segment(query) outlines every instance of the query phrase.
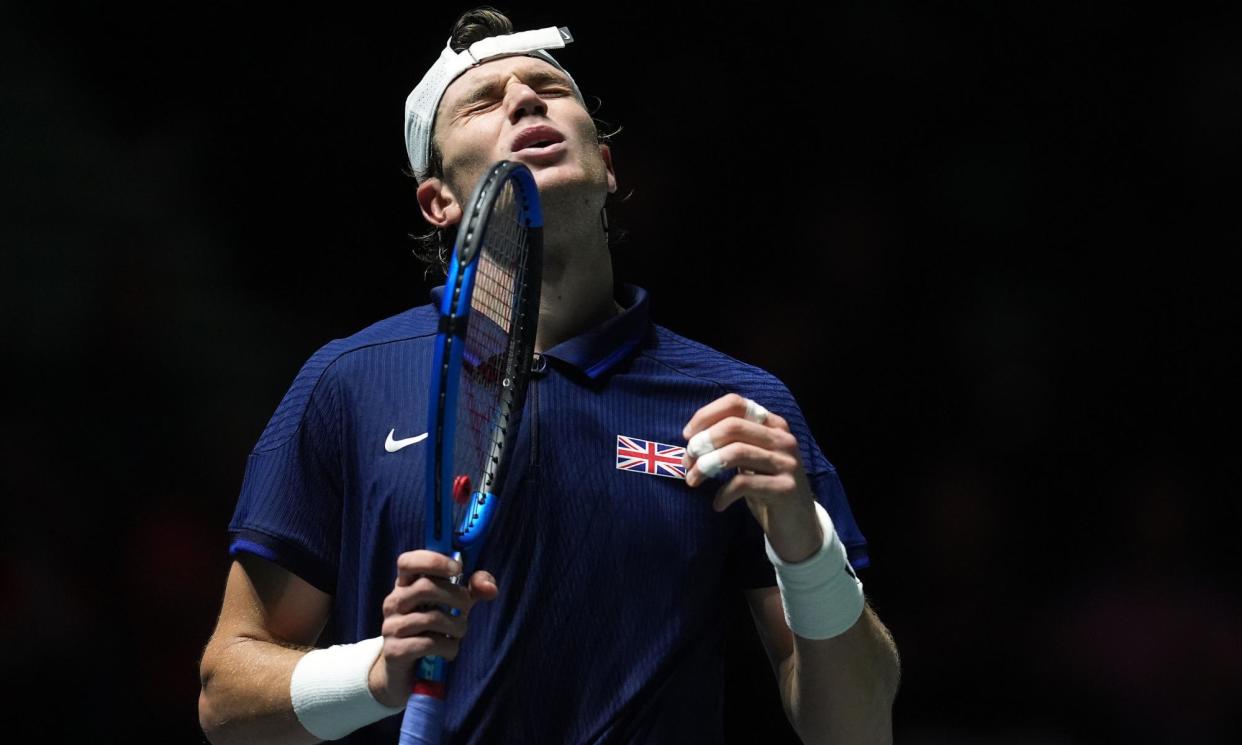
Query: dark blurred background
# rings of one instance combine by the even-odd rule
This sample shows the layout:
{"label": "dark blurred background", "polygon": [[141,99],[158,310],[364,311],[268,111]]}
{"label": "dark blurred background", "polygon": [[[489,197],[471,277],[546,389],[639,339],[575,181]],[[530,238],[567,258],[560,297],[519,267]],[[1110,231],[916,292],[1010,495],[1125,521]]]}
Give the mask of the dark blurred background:
{"label": "dark blurred background", "polygon": [[[1208,7],[867,0],[818,9],[777,2],[656,7],[567,3],[501,4],[521,29],[568,24],[578,41],[558,55],[608,122],[624,126],[613,147],[625,201],[610,214],[630,235],[615,253],[620,278],[651,289],[656,321],[782,376],[801,403],[822,447],[839,469],[875,563],[862,579],[901,648],[905,674],[895,718],[902,743],[1236,743],[1242,659],[1236,406],[1239,318],[1233,258],[1239,247],[1238,171],[1242,113],[1242,25],[1232,2]],[[197,742],[197,659],[214,623],[227,566],[225,535],[248,451],[302,362],[321,344],[425,300],[427,282],[407,236],[424,230],[404,168],[403,98],[439,52],[461,7],[276,9],[233,1],[188,6],[103,3],[0,5],[0,254],[3,270],[4,415],[0,651],[8,687],[5,731],[34,740],[93,731],[92,742]],[[765,659],[740,615],[728,688],[734,742],[782,742],[787,735]]]}

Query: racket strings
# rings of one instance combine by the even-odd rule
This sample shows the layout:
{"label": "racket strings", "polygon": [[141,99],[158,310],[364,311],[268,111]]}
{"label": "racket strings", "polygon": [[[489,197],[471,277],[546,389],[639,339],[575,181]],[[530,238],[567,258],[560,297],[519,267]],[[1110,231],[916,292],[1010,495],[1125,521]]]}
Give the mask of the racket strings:
{"label": "racket strings", "polygon": [[454,524],[460,532],[469,528],[473,512],[492,491],[505,439],[513,434],[507,430],[512,417],[510,393],[520,361],[515,359],[514,325],[523,311],[519,306],[523,286],[528,234],[523,211],[511,183],[506,183],[497,198],[483,236],[475,268],[474,287],[471,297],[471,317],[464,340],[463,371],[459,393],[458,427],[454,455],[454,474],[468,476],[471,492],[469,499],[454,501]]}

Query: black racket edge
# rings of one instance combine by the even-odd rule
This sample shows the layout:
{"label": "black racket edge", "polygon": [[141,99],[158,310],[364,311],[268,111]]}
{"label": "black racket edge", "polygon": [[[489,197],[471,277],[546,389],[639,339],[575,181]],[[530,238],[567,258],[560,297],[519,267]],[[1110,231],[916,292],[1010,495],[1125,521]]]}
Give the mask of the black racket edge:
{"label": "black racket edge", "polygon": [[[458,234],[459,249],[456,254],[459,266],[464,267],[474,259],[482,243],[491,215],[493,205],[511,174],[520,169],[530,172],[524,164],[502,160],[493,165],[476,186],[463,216]],[[523,201],[528,198],[525,188],[519,187],[518,192]],[[527,211],[528,204],[523,204],[523,211]]]}

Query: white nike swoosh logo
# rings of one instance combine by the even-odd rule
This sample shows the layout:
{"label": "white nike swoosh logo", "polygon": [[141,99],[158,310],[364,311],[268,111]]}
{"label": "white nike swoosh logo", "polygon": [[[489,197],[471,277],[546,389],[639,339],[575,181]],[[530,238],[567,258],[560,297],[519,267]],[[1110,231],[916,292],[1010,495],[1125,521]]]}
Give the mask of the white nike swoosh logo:
{"label": "white nike swoosh logo", "polygon": [[390,453],[396,452],[405,447],[420,442],[425,439],[428,435],[427,433],[411,437],[398,440],[394,440],[395,428],[388,433],[384,446],[386,451]]}

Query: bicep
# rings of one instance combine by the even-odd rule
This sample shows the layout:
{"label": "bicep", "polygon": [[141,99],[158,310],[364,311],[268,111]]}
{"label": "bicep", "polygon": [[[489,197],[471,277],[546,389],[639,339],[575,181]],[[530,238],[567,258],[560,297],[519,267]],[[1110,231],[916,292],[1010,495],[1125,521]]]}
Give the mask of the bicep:
{"label": "bicep", "polygon": [[244,554],[232,563],[226,587],[220,618],[213,640],[245,638],[271,642],[284,646],[309,647],[314,645],[327,622],[332,597],[281,566],[257,557]]}

